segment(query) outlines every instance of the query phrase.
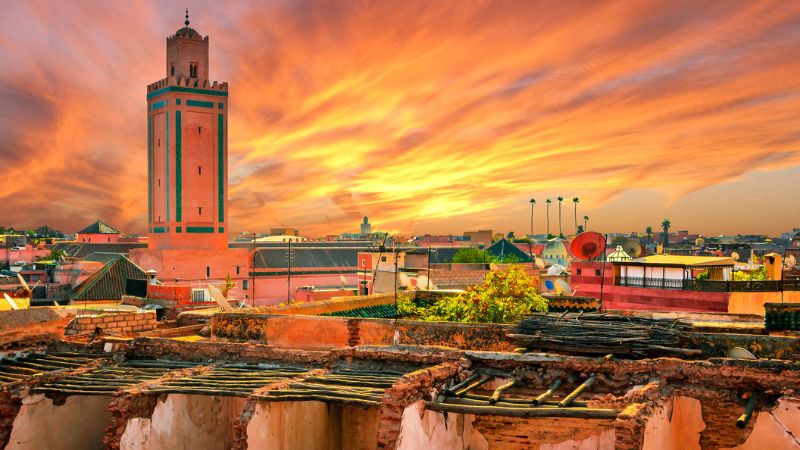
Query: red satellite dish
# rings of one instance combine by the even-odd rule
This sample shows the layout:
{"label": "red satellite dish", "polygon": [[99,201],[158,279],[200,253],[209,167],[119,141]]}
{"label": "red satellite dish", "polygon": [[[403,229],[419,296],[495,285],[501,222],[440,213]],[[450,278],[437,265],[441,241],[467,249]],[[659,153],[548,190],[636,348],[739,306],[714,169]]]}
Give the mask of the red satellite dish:
{"label": "red satellite dish", "polygon": [[601,233],[589,231],[580,234],[571,242],[570,249],[575,256],[586,260],[590,260],[599,256],[605,251],[606,243],[605,237]]}

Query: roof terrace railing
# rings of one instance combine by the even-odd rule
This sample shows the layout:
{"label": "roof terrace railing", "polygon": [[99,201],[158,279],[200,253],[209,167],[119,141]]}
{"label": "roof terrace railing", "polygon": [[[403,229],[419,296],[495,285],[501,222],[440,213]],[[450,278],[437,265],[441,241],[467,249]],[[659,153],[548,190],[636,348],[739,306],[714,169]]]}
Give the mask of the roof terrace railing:
{"label": "roof terrace railing", "polygon": [[615,284],[619,286],[624,286],[692,291],[721,292],[769,292],[792,291],[800,291],[800,280],[764,280],[742,281],[720,281],[689,279],[678,280],[674,279],[634,277],[623,277],[616,277]]}

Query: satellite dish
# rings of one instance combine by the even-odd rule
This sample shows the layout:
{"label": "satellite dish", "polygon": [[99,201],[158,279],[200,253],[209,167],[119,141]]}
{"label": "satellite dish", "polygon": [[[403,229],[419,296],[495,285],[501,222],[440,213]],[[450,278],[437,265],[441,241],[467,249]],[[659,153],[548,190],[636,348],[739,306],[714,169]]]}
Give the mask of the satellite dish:
{"label": "satellite dish", "polygon": [[731,253],[731,258],[735,261],[739,261],[740,257],[739,253],[734,251],[734,252]]}
{"label": "satellite dish", "polygon": [[758,358],[746,349],[739,347],[733,347],[728,351],[726,356],[729,358],[754,360]]}
{"label": "satellite dish", "polygon": [[793,255],[788,255],[785,260],[785,265],[790,268],[792,268],[796,266],[797,262],[796,257]]}
{"label": "satellite dish", "polygon": [[606,244],[606,240],[604,236],[597,232],[589,231],[579,235],[571,242],[570,247],[573,254],[577,257],[586,260],[591,260],[601,255],[605,250]]}
{"label": "satellite dish", "polygon": [[545,287],[549,290],[553,290],[555,286],[554,287],[554,283],[550,280],[549,279],[545,281]]}
{"label": "satellite dish", "polygon": [[642,253],[642,247],[639,241],[631,238],[626,240],[622,245],[624,252],[628,254],[632,258],[638,258]]}

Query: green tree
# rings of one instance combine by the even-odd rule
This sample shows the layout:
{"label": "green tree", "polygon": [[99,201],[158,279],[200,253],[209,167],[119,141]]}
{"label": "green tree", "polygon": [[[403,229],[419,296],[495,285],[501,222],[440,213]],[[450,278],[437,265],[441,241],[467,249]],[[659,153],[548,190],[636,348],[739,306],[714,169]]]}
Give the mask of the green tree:
{"label": "green tree", "polygon": [[457,251],[453,257],[453,263],[489,263],[496,262],[496,258],[491,254],[484,250],[475,248],[462,248]]}
{"label": "green tree", "polygon": [[578,224],[577,219],[578,221],[577,210],[577,206],[580,201],[579,197],[575,197],[572,199],[574,206],[574,224],[576,236],[578,233]]}
{"label": "green tree", "polygon": [[670,220],[666,219],[664,219],[661,224],[663,231],[662,240],[664,249],[668,246],[669,240],[669,230],[671,226],[671,224]]}
{"label": "green tree", "polygon": [[547,312],[548,301],[538,293],[536,279],[528,275],[521,266],[513,265],[502,270],[494,271],[487,274],[482,284],[469,287],[459,295],[445,298],[427,306],[417,306],[407,297],[398,300],[398,314],[416,316],[421,320],[432,321],[498,323],[512,323],[533,312]]}
{"label": "green tree", "polygon": [[522,260],[518,255],[514,254],[507,254],[500,258],[499,258],[497,262],[504,264],[518,264],[522,262]]}
{"label": "green tree", "polygon": [[546,200],[546,210],[547,230],[547,236],[550,240],[553,236],[550,231],[550,212],[549,214],[550,209],[550,205],[552,202],[548,197]]}

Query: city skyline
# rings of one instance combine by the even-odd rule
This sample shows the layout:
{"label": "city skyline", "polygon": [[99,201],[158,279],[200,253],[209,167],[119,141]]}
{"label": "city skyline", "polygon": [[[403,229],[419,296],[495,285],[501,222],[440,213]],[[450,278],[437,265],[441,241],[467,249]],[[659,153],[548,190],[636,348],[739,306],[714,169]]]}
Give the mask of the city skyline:
{"label": "city skyline", "polygon": [[[625,232],[658,226],[666,216],[674,227],[707,235],[785,232],[800,223],[800,208],[792,197],[800,170],[800,137],[795,124],[800,105],[800,64],[792,56],[800,41],[800,6],[775,2],[713,4],[703,7],[661,2],[617,4],[477,3],[464,7],[389,3],[277,2],[258,9],[238,5],[219,11],[212,2],[191,4],[192,26],[213,41],[211,79],[231,81],[230,142],[230,223],[232,232],[290,225],[311,236],[353,231],[367,214],[379,229],[407,234],[452,233],[481,228],[522,233],[529,231],[530,197],[537,198],[535,233],[545,232],[545,198],[565,197],[564,233],[573,231],[571,197],[580,197],[579,216],[590,215],[590,229]],[[182,10],[159,11],[154,4],[90,3],[55,7],[33,2],[5,6],[7,26],[0,36],[1,89],[0,148],[10,182],[0,197],[0,225],[31,226],[46,224],[69,233],[98,218],[132,234],[146,232],[146,120],[142,105],[145,85],[163,72],[162,39],[182,25]],[[551,209],[551,228],[557,225],[556,208]]]}

